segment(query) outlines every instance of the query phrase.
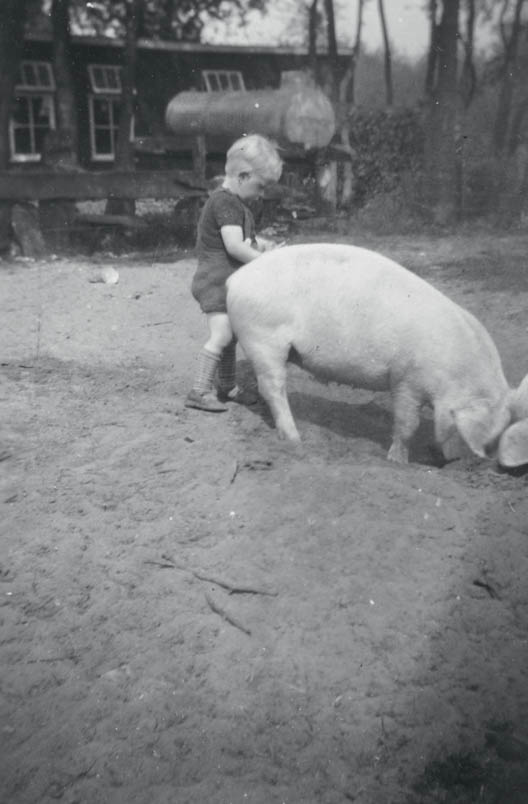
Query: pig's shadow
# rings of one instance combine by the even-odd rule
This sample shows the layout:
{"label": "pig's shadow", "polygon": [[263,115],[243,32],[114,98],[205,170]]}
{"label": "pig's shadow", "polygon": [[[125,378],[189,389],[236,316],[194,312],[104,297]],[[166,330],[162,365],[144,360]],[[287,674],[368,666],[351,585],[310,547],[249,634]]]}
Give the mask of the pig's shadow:
{"label": "pig's shadow", "polygon": [[[361,438],[379,444],[387,453],[392,440],[393,417],[390,408],[375,400],[360,404],[351,402],[334,400],[319,396],[297,391],[293,391],[288,395],[294,418],[329,430],[345,439]],[[423,417],[411,443],[409,459],[413,462],[439,466],[446,462],[434,445],[433,424],[431,420]]]}
{"label": "pig's shadow", "polygon": [[[329,399],[325,397],[293,391],[288,396],[293,416],[297,422],[307,422],[332,432],[345,439],[364,439],[379,444],[386,453],[389,449],[392,438],[392,413],[375,401],[361,404],[357,404]],[[446,462],[434,442],[432,421],[422,418],[418,429],[413,438],[410,449],[409,461],[441,468]],[[262,418],[270,428],[274,428],[273,420],[265,402],[262,399],[260,404],[249,409]]]}
{"label": "pig's shadow", "polygon": [[[386,453],[392,441],[393,416],[388,394],[379,394],[378,400],[372,400],[366,403],[355,403],[351,401],[334,400],[330,398],[297,390],[288,390],[288,398],[294,419],[298,422],[307,422],[331,431],[345,439],[361,438],[379,444]],[[446,462],[439,448],[435,445],[432,419],[425,408],[422,414],[419,427],[412,439],[409,458],[413,462],[439,467],[444,466]],[[238,365],[239,376],[245,385],[253,385],[255,381],[249,362],[243,360]],[[273,429],[274,423],[267,405],[262,399],[260,404],[249,409],[259,416]]]}

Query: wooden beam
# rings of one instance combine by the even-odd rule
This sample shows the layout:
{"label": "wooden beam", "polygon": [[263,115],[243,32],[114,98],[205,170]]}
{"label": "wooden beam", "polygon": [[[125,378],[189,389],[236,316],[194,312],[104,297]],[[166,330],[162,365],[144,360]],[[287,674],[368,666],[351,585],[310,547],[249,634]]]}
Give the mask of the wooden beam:
{"label": "wooden beam", "polygon": [[52,172],[48,170],[15,172],[0,172],[0,200],[16,201],[29,200],[34,201],[60,199],[83,200],[117,198],[135,199],[146,198],[175,198],[183,196],[201,196],[207,191],[206,186],[195,179],[192,173],[178,170],[122,172],[111,171],[105,172]]}
{"label": "wooden beam", "polygon": [[[134,143],[136,152],[143,154],[156,155],[192,153],[196,136],[186,136],[164,135],[160,136],[145,136],[135,139]],[[334,161],[351,161],[350,150],[339,143],[332,143],[324,148],[307,150],[300,145],[291,144],[287,146],[281,147],[281,156],[284,161],[306,161],[311,162],[325,158],[330,158]],[[227,136],[222,137],[216,136],[206,136],[205,140],[206,154],[214,153],[225,156],[226,151],[232,140]]]}
{"label": "wooden beam", "polygon": [[78,214],[75,218],[76,222],[88,224],[96,226],[118,226],[123,228],[136,229],[140,229],[147,228],[148,224],[141,218],[130,215],[108,214]]}

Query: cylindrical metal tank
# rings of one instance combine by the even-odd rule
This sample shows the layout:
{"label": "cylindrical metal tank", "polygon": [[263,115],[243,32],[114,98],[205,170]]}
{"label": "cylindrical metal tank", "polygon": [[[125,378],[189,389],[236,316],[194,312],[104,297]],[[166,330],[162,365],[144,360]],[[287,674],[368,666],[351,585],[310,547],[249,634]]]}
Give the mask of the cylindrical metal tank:
{"label": "cylindrical metal tank", "polygon": [[245,134],[258,133],[269,137],[283,146],[302,146],[306,149],[323,148],[329,144],[335,132],[335,118],[333,108],[328,98],[320,89],[310,86],[293,86],[276,90],[272,89],[234,92],[183,92],[177,95],[169,102],[166,112],[166,125],[172,134],[184,137],[200,135],[224,140],[228,143]]}

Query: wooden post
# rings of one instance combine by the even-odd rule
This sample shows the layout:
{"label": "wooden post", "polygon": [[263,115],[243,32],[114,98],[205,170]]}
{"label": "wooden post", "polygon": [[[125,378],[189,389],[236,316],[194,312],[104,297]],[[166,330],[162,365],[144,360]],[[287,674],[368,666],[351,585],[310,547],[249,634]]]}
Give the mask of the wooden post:
{"label": "wooden post", "polygon": [[331,215],[335,214],[337,207],[337,162],[325,160],[316,163],[316,176],[317,198],[318,213],[322,215]]}
{"label": "wooden post", "polygon": [[193,172],[198,182],[204,183],[206,178],[206,164],[207,154],[205,138],[204,134],[199,134],[194,138],[192,152]]}
{"label": "wooden post", "polygon": [[[8,170],[10,155],[9,137],[9,121],[12,110],[12,98],[19,58],[23,45],[27,0],[3,0],[0,4],[0,171]],[[11,214],[12,206],[10,198],[4,199],[0,203],[0,254],[8,251],[11,237]]]}
{"label": "wooden post", "polygon": [[[61,198],[39,202],[39,215],[40,223],[47,245],[53,250],[61,251],[68,248],[70,244],[71,230],[76,214],[76,207],[74,201]],[[57,130],[48,132],[45,142],[42,164],[57,172],[66,172],[75,170],[75,153],[72,147],[72,134],[70,130]]]}
{"label": "wooden post", "polygon": [[[206,174],[207,150],[205,136],[202,134],[197,134],[193,140],[192,154],[193,174],[197,182],[201,184],[206,184]],[[189,213],[190,221],[194,238],[196,232],[200,211],[202,204],[202,198],[189,199]]]}
{"label": "wooden post", "polygon": [[15,204],[12,210],[12,226],[15,237],[21,250],[22,256],[38,259],[44,257],[47,251],[39,223],[38,211],[36,207],[29,203]]}
{"label": "wooden post", "polygon": [[[120,102],[120,110],[119,127],[116,146],[115,168],[120,170],[135,171],[134,147],[130,136],[135,104],[134,93],[136,81],[138,24],[141,7],[141,0],[125,0],[125,37],[124,64],[122,70],[122,92]],[[130,216],[135,215],[135,199],[112,198],[107,201],[105,212],[109,214],[118,214]]]}

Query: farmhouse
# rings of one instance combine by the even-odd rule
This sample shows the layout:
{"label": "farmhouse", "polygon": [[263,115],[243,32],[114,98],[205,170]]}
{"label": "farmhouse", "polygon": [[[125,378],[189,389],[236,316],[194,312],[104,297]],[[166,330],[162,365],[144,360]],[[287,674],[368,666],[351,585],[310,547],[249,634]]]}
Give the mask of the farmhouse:
{"label": "farmhouse", "polygon": [[[165,111],[170,100],[180,92],[190,90],[208,92],[277,89],[285,73],[305,70],[308,63],[307,53],[300,47],[248,47],[139,39],[135,113],[131,135],[136,145],[137,159],[140,166],[157,167],[166,163],[171,151],[185,150],[191,146],[184,136],[180,141],[173,131],[169,136],[165,124]],[[120,105],[123,44],[116,40],[91,36],[74,36],[72,42],[72,69],[77,102],[79,133],[78,154],[79,164],[86,169],[101,169],[112,166],[115,156]],[[10,156],[12,164],[33,165],[41,161],[45,136],[56,124],[56,80],[53,72],[51,34],[40,32],[27,34],[16,85],[13,111],[10,123]]]}

